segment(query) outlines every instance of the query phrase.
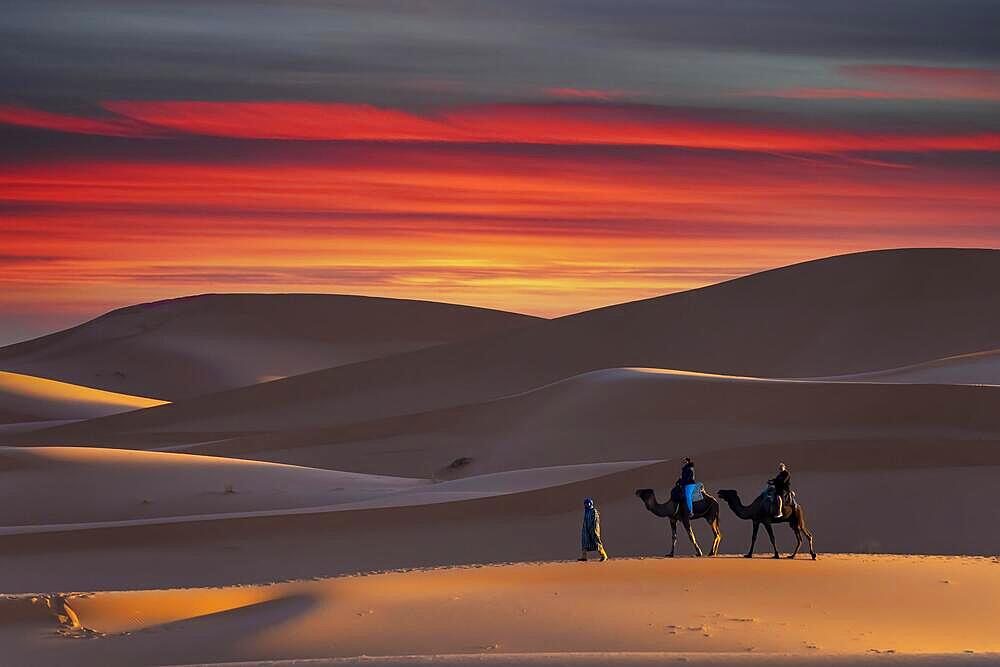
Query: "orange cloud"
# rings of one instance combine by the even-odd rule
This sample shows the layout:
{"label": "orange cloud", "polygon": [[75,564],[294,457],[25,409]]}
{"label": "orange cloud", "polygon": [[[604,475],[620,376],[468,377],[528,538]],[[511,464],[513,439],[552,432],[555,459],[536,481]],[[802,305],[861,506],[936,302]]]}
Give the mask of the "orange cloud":
{"label": "orange cloud", "polygon": [[0,166],[5,219],[0,235],[5,261],[17,269],[0,272],[0,306],[11,312],[54,309],[76,302],[95,309],[184,293],[212,291],[332,291],[457,301],[550,315],[701,285],[760,268],[843,251],[898,245],[996,245],[997,198],[992,172],[948,161],[916,160],[905,169],[835,157],[785,158],[771,155],[674,150],[367,144],[361,149],[330,147],[328,160],[225,161],[77,160]]}

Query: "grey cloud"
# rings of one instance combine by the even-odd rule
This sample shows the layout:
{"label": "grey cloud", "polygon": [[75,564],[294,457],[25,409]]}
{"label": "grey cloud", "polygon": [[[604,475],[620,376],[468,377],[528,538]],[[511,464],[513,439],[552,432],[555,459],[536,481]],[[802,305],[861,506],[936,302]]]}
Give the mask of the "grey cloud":
{"label": "grey cloud", "polygon": [[[454,2],[450,0],[338,2],[296,2],[147,0],[78,2],[65,0],[10,0],[0,30],[3,99],[48,101],[120,98],[279,99],[363,101],[399,106],[512,99],[554,85],[613,87],[686,102],[705,98],[736,82],[800,73],[821,77],[827,58],[857,59],[997,62],[1000,53],[994,27],[1000,20],[1000,4],[983,0],[958,0],[944,4],[930,0],[839,1],[799,0],[672,0]],[[454,84],[429,93],[416,91],[420,82]]]}

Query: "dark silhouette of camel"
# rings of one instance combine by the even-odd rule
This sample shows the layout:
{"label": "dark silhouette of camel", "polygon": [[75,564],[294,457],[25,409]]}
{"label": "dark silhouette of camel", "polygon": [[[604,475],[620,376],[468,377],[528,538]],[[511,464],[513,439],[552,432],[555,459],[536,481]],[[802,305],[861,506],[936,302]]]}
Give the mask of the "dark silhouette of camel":
{"label": "dark silhouette of camel", "polygon": [[813,561],[817,558],[813,543],[813,535],[806,525],[804,513],[802,506],[796,503],[793,508],[788,506],[792,503],[786,503],[781,517],[775,517],[770,504],[763,495],[757,497],[750,506],[744,506],[741,501],[737,490],[718,490],[718,495],[727,503],[735,514],[741,519],[753,521],[753,532],[750,548],[745,557],[752,559],[760,525],[763,524],[771,542],[774,552],[774,558],[780,558],[771,525],[778,523],[788,523],[794,532],[797,541],[795,549],[788,558],[795,558],[802,544],[802,533],[806,534],[809,544],[809,550]]}
{"label": "dark silhouette of camel", "polygon": [[[686,512],[681,511],[681,504],[672,499],[665,504],[657,502],[655,492],[651,489],[638,489],[635,493],[643,502],[646,508],[655,515],[669,519],[672,533],[671,550],[667,557],[674,557],[677,540],[677,520],[681,521],[698,556],[704,555],[697,541]],[[703,491],[704,499],[693,503],[694,513],[691,518],[704,518],[708,523],[714,534],[713,544],[709,556],[716,556],[722,538],[719,526],[720,507],[718,501],[707,493]]]}

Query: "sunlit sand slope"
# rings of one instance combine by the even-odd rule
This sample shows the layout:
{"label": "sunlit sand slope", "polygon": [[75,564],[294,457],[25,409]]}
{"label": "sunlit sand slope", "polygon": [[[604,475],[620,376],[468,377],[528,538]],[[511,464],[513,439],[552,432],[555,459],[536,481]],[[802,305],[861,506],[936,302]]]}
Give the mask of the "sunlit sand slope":
{"label": "sunlit sand slope", "polygon": [[898,250],[836,257],[774,270],[701,289],[586,312],[485,337],[318,372],[153,409],[140,414],[111,417],[54,431],[45,442],[104,441],[118,434],[140,432],[246,432],[337,425],[482,401],[528,390],[591,370],[630,366],[656,367],[763,377],[815,377],[873,371],[1000,347],[1000,250]]}
{"label": "sunlit sand slope", "polygon": [[54,663],[71,658],[74,664],[129,665],[155,653],[158,664],[371,655],[510,654],[549,652],[661,652],[666,657],[691,653],[772,653],[797,655],[805,663],[829,655],[888,653],[957,654],[1000,651],[1000,635],[993,631],[1000,608],[1000,564],[989,559],[864,556],[841,556],[810,562],[724,560],[613,560],[605,564],[555,563],[433,570],[239,588],[144,591],[71,596],[65,601],[83,628],[98,634],[86,641],[56,640],[57,625],[23,599],[3,601],[0,625],[6,656],[20,664]]}
{"label": "sunlit sand slope", "polygon": [[352,296],[293,294],[226,294],[196,296],[144,304],[116,310],[77,327],[0,349],[0,369],[29,373],[110,390],[169,399],[189,397],[428,346],[491,333],[535,322],[537,318],[499,311],[441,303]]}
{"label": "sunlit sand slope", "polygon": [[85,419],[165,404],[160,400],[113,392],[16,373],[0,371],[0,423],[9,423],[54,420]]}

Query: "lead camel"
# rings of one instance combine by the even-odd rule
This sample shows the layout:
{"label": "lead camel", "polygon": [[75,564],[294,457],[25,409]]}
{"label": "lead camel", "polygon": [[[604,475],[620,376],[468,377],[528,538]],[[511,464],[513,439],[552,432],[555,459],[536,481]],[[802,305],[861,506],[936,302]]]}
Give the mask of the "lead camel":
{"label": "lead camel", "polygon": [[[667,557],[674,557],[677,540],[677,520],[681,521],[698,556],[704,555],[696,539],[688,517],[686,511],[681,509],[683,501],[679,502],[672,499],[666,503],[658,503],[653,489],[638,489],[635,493],[643,502],[648,511],[659,517],[669,518],[672,536],[671,550]],[[703,490],[704,499],[693,503],[694,514],[689,518],[704,518],[712,529],[714,537],[713,544],[709,556],[716,556],[722,538],[719,526],[720,507],[718,501]]]}

